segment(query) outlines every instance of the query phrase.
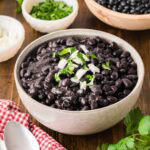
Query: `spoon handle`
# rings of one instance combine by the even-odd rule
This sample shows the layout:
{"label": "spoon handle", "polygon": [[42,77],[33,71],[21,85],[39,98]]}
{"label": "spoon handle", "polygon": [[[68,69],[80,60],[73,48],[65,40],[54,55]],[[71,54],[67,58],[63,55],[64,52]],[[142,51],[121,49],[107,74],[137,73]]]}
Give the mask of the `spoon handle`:
{"label": "spoon handle", "polygon": [[6,149],[4,141],[0,140],[0,150],[6,150]]}

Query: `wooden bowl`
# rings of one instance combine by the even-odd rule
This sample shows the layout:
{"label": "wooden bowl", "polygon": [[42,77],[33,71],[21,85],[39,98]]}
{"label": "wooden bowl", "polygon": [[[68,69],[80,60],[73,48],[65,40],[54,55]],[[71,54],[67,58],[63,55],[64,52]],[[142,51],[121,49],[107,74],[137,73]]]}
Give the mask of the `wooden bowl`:
{"label": "wooden bowl", "polygon": [[85,2],[91,12],[99,19],[105,23],[111,25],[111,26],[123,29],[130,30],[141,30],[150,29],[150,14],[139,15],[135,15],[122,13],[116,12],[104,7],[93,0],[85,0]]}

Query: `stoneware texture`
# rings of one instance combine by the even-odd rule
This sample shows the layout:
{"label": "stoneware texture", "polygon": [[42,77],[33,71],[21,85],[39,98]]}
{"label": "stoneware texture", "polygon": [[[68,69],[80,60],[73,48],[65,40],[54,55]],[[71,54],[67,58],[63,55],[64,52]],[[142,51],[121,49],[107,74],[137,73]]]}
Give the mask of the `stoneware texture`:
{"label": "stoneware texture", "polygon": [[[6,61],[15,56],[21,47],[25,38],[25,33],[23,25],[18,21],[15,19],[11,17],[7,16],[0,15],[0,26],[3,28],[8,31],[9,35],[10,36],[8,37],[17,38],[17,40],[14,40],[13,45],[12,43],[9,47],[2,49],[0,46],[0,62]],[[10,26],[5,26],[8,25]],[[16,35],[13,34],[15,33]]]}
{"label": "stoneware texture", "polygon": [[[32,9],[33,6],[39,4],[37,3],[44,1],[42,0],[24,0],[22,7],[22,12],[25,19],[30,25],[31,27],[40,32],[47,33],[49,33],[53,31],[65,29],[69,27],[74,21],[78,14],[78,8],[79,10],[78,1],[76,0],[61,0],[62,1],[63,1],[70,6],[74,7],[73,8],[73,12],[68,16],[62,19],[52,21],[42,20],[38,19],[33,17],[29,14]],[[57,1],[61,1],[59,0],[57,0]]]}
{"label": "stoneware texture", "polygon": [[[137,51],[133,47],[123,40],[111,34],[95,30],[83,29],[69,29],[71,30],[58,31],[44,36],[36,40],[26,47],[20,55],[16,63],[15,68],[15,80],[17,87],[18,92],[23,103],[29,112],[42,124],[49,128],[62,133],[76,135],[83,135],[95,133],[102,131],[111,127],[123,119],[132,108],[135,104],[139,96],[142,87],[144,75],[144,67],[143,62]],[[77,36],[99,36],[109,41],[115,41],[119,45],[125,50],[130,52],[138,67],[138,81],[136,86],[130,94],[122,100],[115,104],[111,105],[107,107],[94,110],[86,111],[70,111],[62,110],[51,108],[40,103],[31,98],[23,89],[21,86],[19,76],[19,69],[22,62],[28,54],[30,52],[37,46],[49,40],[65,36],[73,36]]]}
{"label": "stoneware texture", "polygon": [[123,29],[130,30],[141,30],[150,29],[150,14],[142,15],[135,15],[127,14],[116,12],[104,7],[93,0],[85,0],[86,3],[90,11],[99,19],[105,23],[111,25],[111,26]]}

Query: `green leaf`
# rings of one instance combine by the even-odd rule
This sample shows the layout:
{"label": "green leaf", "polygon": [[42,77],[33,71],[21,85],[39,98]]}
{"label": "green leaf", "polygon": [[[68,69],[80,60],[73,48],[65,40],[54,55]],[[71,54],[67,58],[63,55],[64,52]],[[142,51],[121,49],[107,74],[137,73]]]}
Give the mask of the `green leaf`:
{"label": "green leaf", "polygon": [[146,135],[150,134],[150,116],[146,116],[142,118],[139,124],[138,130],[141,136],[142,135]]}
{"label": "green leaf", "polygon": [[56,82],[57,82],[61,81],[60,76],[60,72],[59,72],[57,73],[56,73],[54,77],[55,77]]}
{"label": "green leaf", "polygon": [[102,146],[102,150],[107,150],[108,148],[108,144],[103,144]]}
{"label": "green leaf", "polygon": [[108,150],[117,150],[116,144],[111,144],[108,146]]}
{"label": "green leaf", "polygon": [[102,64],[102,68],[106,70],[111,70],[109,61],[106,61],[106,63]]}
{"label": "green leaf", "polygon": [[89,80],[89,83],[87,84],[89,87],[93,86],[95,78],[95,75],[86,74],[88,75],[84,76]]}
{"label": "green leaf", "polygon": [[19,13],[23,12],[22,11],[22,7],[21,9],[23,1],[24,0],[16,0],[19,6],[19,7],[16,8],[16,12]]}
{"label": "green leaf", "polygon": [[97,58],[95,54],[92,54],[91,57],[92,59],[96,59]]}
{"label": "green leaf", "polygon": [[144,115],[142,113],[139,108],[136,108],[133,110],[125,117],[124,122],[124,123],[126,127],[126,133],[128,134],[132,134],[137,132],[138,130],[139,123],[141,119]]}
{"label": "green leaf", "polygon": [[97,148],[97,150],[101,150],[99,145]]}
{"label": "green leaf", "polygon": [[63,56],[69,53],[71,54],[72,51],[71,48],[67,48],[62,50],[58,53],[60,55],[58,56]]}
{"label": "green leaf", "polygon": [[72,13],[73,9],[72,7],[68,6],[65,2],[61,1],[47,0],[44,1],[40,3],[35,6],[33,6],[31,11],[30,13],[33,17],[38,18],[44,20],[56,20],[61,19],[67,16]]}
{"label": "green leaf", "polygon": [[23,1],[24,0],[16,0],[20,7],[21,5],[22,7]]}

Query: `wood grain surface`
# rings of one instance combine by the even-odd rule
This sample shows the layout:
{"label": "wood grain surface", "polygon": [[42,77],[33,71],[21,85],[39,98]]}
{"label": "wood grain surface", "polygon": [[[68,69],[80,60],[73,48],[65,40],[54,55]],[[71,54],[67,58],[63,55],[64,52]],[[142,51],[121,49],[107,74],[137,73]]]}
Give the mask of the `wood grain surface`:
{"label": "wood grain surface", "polygon": [[[144,61],[145,67],[145,79],[143,88],[137,104],[146,114],[150,114],[150,30],[144,31],[130,31],[120,30],[109,26],[105,24],[100,21],[90,13],[83,0],[79,0],[80,9],[79,14],[77,18],[70,28],[84,28],[95,29],[111,33],[120,37],[127,41],[137,49]],[[96,150],[97,145],[105,142],[112,143],[116,142],[121,137],[124,135],[124,126],[121,122],[112,128],[98,134],[86,136],[73,136],[61,134],[53,131],[45,127],[36,121],[35,121],[33,117],[34,122],[57,140],[62,144],[69,150]],[[17,56],[10,60],[6,62],[0,63],[0,99],[10,99],[16,101],[17,105],[21,108],[22,111],[26,112],[26,110],[22,104],[18,95],[16,88],[13,73],[14,67],[16,60]],[[21,14],[17,14],[16,11],[17,4],[16,4],[15,0],[0,0],[0,15],[8,15],[18,19],[24,26],[26,33],[26,37],[23,45],[18,54],[22,51],[24,47],[28,45],[28,44],[42,35],[31,28],[26,22]]]}

